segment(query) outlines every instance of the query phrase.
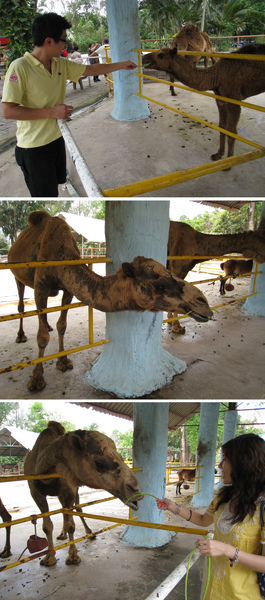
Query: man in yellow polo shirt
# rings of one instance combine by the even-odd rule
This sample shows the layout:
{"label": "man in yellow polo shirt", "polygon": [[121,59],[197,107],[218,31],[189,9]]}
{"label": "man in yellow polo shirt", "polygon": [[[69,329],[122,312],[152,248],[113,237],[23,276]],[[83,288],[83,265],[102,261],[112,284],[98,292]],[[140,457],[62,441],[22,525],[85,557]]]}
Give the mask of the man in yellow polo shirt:
{"label": "man in yellow polo shirt", "polygon": [[[64,141],[56,119],[67,119],[72,115],[73,107],[64,103],[67,79],[76,82],[83,76],[104,74],[106,68],[104,64],[83,65],[61,57],[62,50],[67,46],[66,31],[71,28],[71,24],[63,17],[54,13],[45,13],[34,18],[32,29],[34,48],[31,53],[27,52],[20,58],[13,61],[10,65],[6,74],[2,100],[2,111],[4,118],[17,120],[17,145],[15,151],[16,160],[23,172],[28,189],[32,197],[58,197],[58,184],[66,182],[66,158]],[[130,70],[135,69],[137,65],[131,61],[127,60],[107,65],[107,71],[111,72],[123,69]]]}

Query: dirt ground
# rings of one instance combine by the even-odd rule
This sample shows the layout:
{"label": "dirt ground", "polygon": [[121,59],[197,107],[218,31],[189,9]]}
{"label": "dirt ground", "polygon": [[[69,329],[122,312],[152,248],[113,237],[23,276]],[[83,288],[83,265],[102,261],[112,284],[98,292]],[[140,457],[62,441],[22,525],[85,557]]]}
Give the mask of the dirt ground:
{"label": "dirt ground", "polygon": [[[106,85],[103,80],[97,84],[92,82],[90,88],[85,81],[83,91],[78,88],[75,92],[70,83],[67,89],[66,101],[79,109],[68,123],[71,132],[100,188],[104,190],[110,190],[119,186],[209,163],[211,154],[217,151],[220,133],[206,126],[149,101],[150,117],[132,122],[117,121],[111,117],[113,99],[109,98],[81,113],[79,108],[106,96]],[[259,198],[264,197],[265,178],[263,166],[264,158],[234,167],[229,171],[216,173],[158,190],[147,192],[138,197],[238,197]],[[149,98],[155,98],[160,102],[217,125],[218,121],[218,113],[215,101],[211,99],[180,88],[176,97],[171,97],[167,85],[152,82],[144,85],[144,94]],[[0,117],[0,139],[4,141],[6,150],[0,154],[1,197],[28,197],[29,194],[20,171],[15,162],[14,147],[8,147],[8,139],[15,135],[15,122],[8,122]],[[240,120],[238,132],[240,136],[265,146],[265,123],[262,113],[244,107]],[[67,163],[71,183],[79,196],[87,196],[74,166],[69,156]],[[252,147],[236,140],[236,155],[251,151]],[[251,98],[251,103],[265,107],[265,93]],[[64,186],[60,186],[59,197],[69,197],[69,192]]]}
{"label": "dirt ground", "polygon": [[[57,552],[57,564],[50,568],[41,566],[38,558],[0,573],[0,600],[13,600],[17,598],[28,600],[45,600],[53,597],[57,600],[64,600],[66,595],[79,600],[145,600],[164,580],[192,551],[198,535],[177,533],[166,546],[153,549],[128,547],[122,543],[121,536],[124,526],[120,526],[116,528],[98,535],[94,541],[86,540],[78,543],[78,550],[81,560],[79,565],[66,566],[65,561],[69,550],[65,548]],[[11,514],[13,520],[23,518],[39,512],[32,500],[26,482],[1,483],[1,496]],[[0,561],[0,566],[8,565],[18,560],[20,555],[26,547],[28,537],[34,533],[33,525],[30,522],[14,526],[11,530],[11,541],[12,557]],[[121,517],[127,519],[129,511],[118,499],[83,509],[93,514]],[[188,596],[194,600],[199,600],[204,570],[204,561],[201,557],[190,570],[188,580]],[[106,491],[94,491],[84,487],[81,491],[81,502],[110,497]],[[184,600],[184,578],[168,596],[168,600]],[[181,518],[165,512],[165,523],[185,527],[189,525]],[[55,539],[62,529],[62,515],[56,515],[52,518],[54,526],[54,543],[62,544]],[[106,521],[86,519],[89,525],[94,532],[113,524]],[[84,536],[84,530],[80,520],[75,518],[76,529],[75,539]],[[58,500],[52,497],[49,501],[50,510],[55,510],[60,507]],[[167,490],[167,496],[175,500],[175,486],[171,485]],[[44,537],[41,520],[37,523],[37,536]],[[4,540],[4,529],[0,533],[1,547]],[[30,557],[27,549],[22,558]]]}
{"label": "dirt ground", "polygon": [[[199,324],[189,317],[185,319],[186,334],[181,336],[172,333],[170,324],[163,324],[162,346],[169,352],[187,363],[187,370],[180,375],[175,376],[169,384],[145,397],[149,399],[261,399],[265,397],[265,375],[264,370],[265,348],[265,337],[264,318],[242,313],[243,299],[234,304],[214,310],[214,317],[207,324]],[[44,372],[47,385],[43,391],[31,393],[26,389],[32,367],[0,375],[0,399],[74,399],[79,400],[98,399],[113,399],[115,395],[94,389],[88,384],[86,376],[102,350],[101,346],[71,355],[74,366],[73,370],[63,373],[55,368],[55,359],[44,363]],[[2,347],[0,351],[0,367],[5,367],[29,360],[37,357],[36,328],[36,316],[25,319],[25,330],[28,340],[25,344],[15,344],[18,320],[1,323],[1,331]],[[69,310],[68,326],[65,337],[65,348],[74,348],[88,344],[87,307]],[[205,294],[211,307],[216,307],[224,302],[245,296],[248,292],[249,278],[241,278],[234,281],[234,291],[227,293],[224,299],[219,294],[219,283],[212,284],[203,283],[198,286]],[[105,338],[105,314],[94,310],[94,340],[98,341]],[[50,341],[46,351],[48,355],[58,351],[56,326],[57,314],[52,312],[48,319],[54,330],[50,336]],[[14,296],[12,303],[4,301],[0,307],[0,314],[10,314],[16,311],[17,302]],[[204,274],[191,273],[187,279],[195,281],[209,276]],[[30,300],[26,310],[34,308],[34,301]],[[53,305],[59,304],[58,297],[53,300]]]}

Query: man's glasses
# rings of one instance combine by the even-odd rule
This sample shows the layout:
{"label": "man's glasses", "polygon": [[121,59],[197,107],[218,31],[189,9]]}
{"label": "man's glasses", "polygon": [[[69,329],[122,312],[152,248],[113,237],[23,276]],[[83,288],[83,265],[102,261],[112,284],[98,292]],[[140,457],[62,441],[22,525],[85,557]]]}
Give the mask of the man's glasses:
{"label": "man's glasses", "polygon": [[59,42],[60,41],[64,43],[67,44],[68,40],[67,38],[59,38]]}

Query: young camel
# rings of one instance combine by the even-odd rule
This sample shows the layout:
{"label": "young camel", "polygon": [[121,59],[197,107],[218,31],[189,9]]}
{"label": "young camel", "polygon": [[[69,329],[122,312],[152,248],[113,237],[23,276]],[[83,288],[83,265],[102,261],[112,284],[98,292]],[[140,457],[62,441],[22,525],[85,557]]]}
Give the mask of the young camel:
{"label": "young camel", "polygon": [[[165,71],[189,87],[200,91],[213,90],[214,94],[224,97],[242,101],[251,96],[265,92],[265,61],[245,60],[222,58],[213,65],[205,69],[194,68],[181,56],[177,54],[178,48],[173,49],[167,48],[147,54],[143,57],[143,65],[147,68]],[[240,105],[233,104],[222,100],[216,99],[219,115],[219,127],[236,134],[241,110]],[[244,46],[233,54],[252,54],[265,55],[265,44]],[[221,159],[225,152],[225,146],[226,134],[220,132],[220,145],[218,151],[210,157],[215,161]],[[235,138],[228,136],[228,157],[234,155]]]}
{"label": "young camel", "polygon": [[[187,276],[188,272],[197,264],[204,261],[201,259],[197,259],[195,255],[202,256],[220,256],[232,252],[238,252],[247,258],[251,258],[259,263],[265,263],[265,230],[263,229],[233,234],[222,234],[218,235],[208,234],[204,234],[195,230],[188,223],[171,221],[170,224],[168,246],[168,256],[195,256],[191,259],[172,260],[168,261],[168,268],[174,275],[183,279]],[[177,333],[185,333],[185,327],[181,327],[178,320],[173,322],[172,330]]]}
{"label": "young camel", "polygon": [[[210,52],[215,52],[210,39],[207,33],[199,30],[198,25],[190,24],[185,24],[178,34],[174,37],[170,47],[173,48],[177,47],[178,51],[189,51]],[[201,57],[200,55],[191,55],[183,56],[184,59],[195,68]],[[204,56],[204,68],[208,67],[210,57]],[[174,86],[170,86],[171,96],[177,96]],[[175,77],[170,74],[170,79],[171,83],[174,83]],[[211,57],[212,64],[214,64],[218,59],[214,57]]]}
{"label": "young camel", "polygon": [[[138,503],[143,497],[139,492],[137,477],[125,463],[121,455],[117,453],[115,444],[112,439],[96,431],[77,430],[66,434],[63,425],[51,420],[45,430],[41,432],[31,451],[27,454],[24,465],[24,475],[55,474],[62,476],[58,478],[29,480],[28,483],[32,497],[42,513],[50,512],[46,496],[57,496],[63,508],[75,507],[79,487],[86,486],[96,489],[102,489],[117,497],[125,504],[134,510],[138,510]],[[50,516],[43,516],[43,530],[47,537],[49,553],[39,563],[47,567],[54,565],[56,561],[53,540],[53,525]],[[69,541],[73,541],[75,528],[73,516],[68,514],[63,514],[64,523],[63,530],[69,537]],[[75,545],[70,545],[66,565],[81,563]]]}
{"label": "young camel", "polygon": [[[132,263],[123,263],[115,275],[102,277],[90,270],[85,264],[44,267],[11,269],[17,281],[19,296],[18,312],[24,312],[24,289],[26,285],[34,289],[36,306],[40,312],[37,339],[39,350],[39,357],[42,357],[49,340],[49,328],[46,314],[41,311],[47,307],[48,296],[57,296],[59,289],[63,290],[62,306],[70,304],[74,295],[84,303],[104,312],[115,312],[127,310],[141,311],[148,310],[155,312],[166,310],[177,310],[182,314],[189,312],[191,317],[205,323],[213,315],[205,297],[197,288],[176,278],[162,265],[152,259],[137,256]],[[80,259],[80,254],[69,227],[62,218],[54,217],[43,211],[31,213],[29,217],[29,227],[22,232],[10,250],[8,256],[9,262],[21,262],[59,260]],[[43,376],[43,366],[41,362],[35,366],[28,385],[29,391],[42,390],[46,385]],[[64,336],[66,328],[67,310],[63,310],[57,323],[59,342],[59,352],[64,351]],[[64,355],[57,362],[57,368],[63,371],[73,368],[73,363]],[[26,338],[21,320],[16,342],[25,342]]]}
{"label": "young camel", "polygon": [[[10,536],[10,531],[11,527],[6,527],[6,540],[4,549],[0,553],[0,557],[3,558],[7,558],[12,555],[11,551]],[[0,498],[0,516],[4,523],[11,523],[12,518],[10,514],[8,512]]]}
{"label": "young camel", "polygon": [[[251,273],[253,266],[253,260],[242,260],[230,259],[220,264],[220,268],[224,271],[224,277],[231,277],[236,278],[237,276]],[[225,294],[226,284],[226,279],[222,278],[220,282],[220,294],[223,295]]]}

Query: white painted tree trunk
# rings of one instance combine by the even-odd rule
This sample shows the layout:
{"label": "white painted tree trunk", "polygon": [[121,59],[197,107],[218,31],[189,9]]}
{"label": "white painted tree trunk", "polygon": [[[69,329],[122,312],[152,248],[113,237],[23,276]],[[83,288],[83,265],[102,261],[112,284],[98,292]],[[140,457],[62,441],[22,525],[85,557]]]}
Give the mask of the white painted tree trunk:
{"label": "white painted tree trunk", "polygon": [[[106,4],[112,62],[117,62],[125,60],[131,60],[137,64],[137,53],[132,51],[135,48],[140,48],[139,22],[138,19],[138,4],[137,0],[106,0]],[[148,117],[150,113],[145,99],[135,96],[139,91],[139,78],[131,71],[122,70],[113,73],[114,89],[114,102],[111,116],[117,120],[124,121],[132,121],[142,119]]]}
{"label": "white painted tree trunk", "polygon": [[[87,376],[89,383],[95,388],[114,393],[118,398],[140,398],[160,388],[170,382],[174,375],[182,373],[187,367],[185,363],[170,354],[162,348],[162,327],[163,313],[126,311],[119,313],[107,313],[106,318],[107,322],[106,335],[111,342],[105,345],[99,358]],[[131,262],[138,255],[154,259],[166,265],[168,233],[169,227],[169,201],[124,201],[108,201],[106,205],[106,230],[107,252],[113,262],[107,266],[107,274],[114,273],[125,260]]]}

